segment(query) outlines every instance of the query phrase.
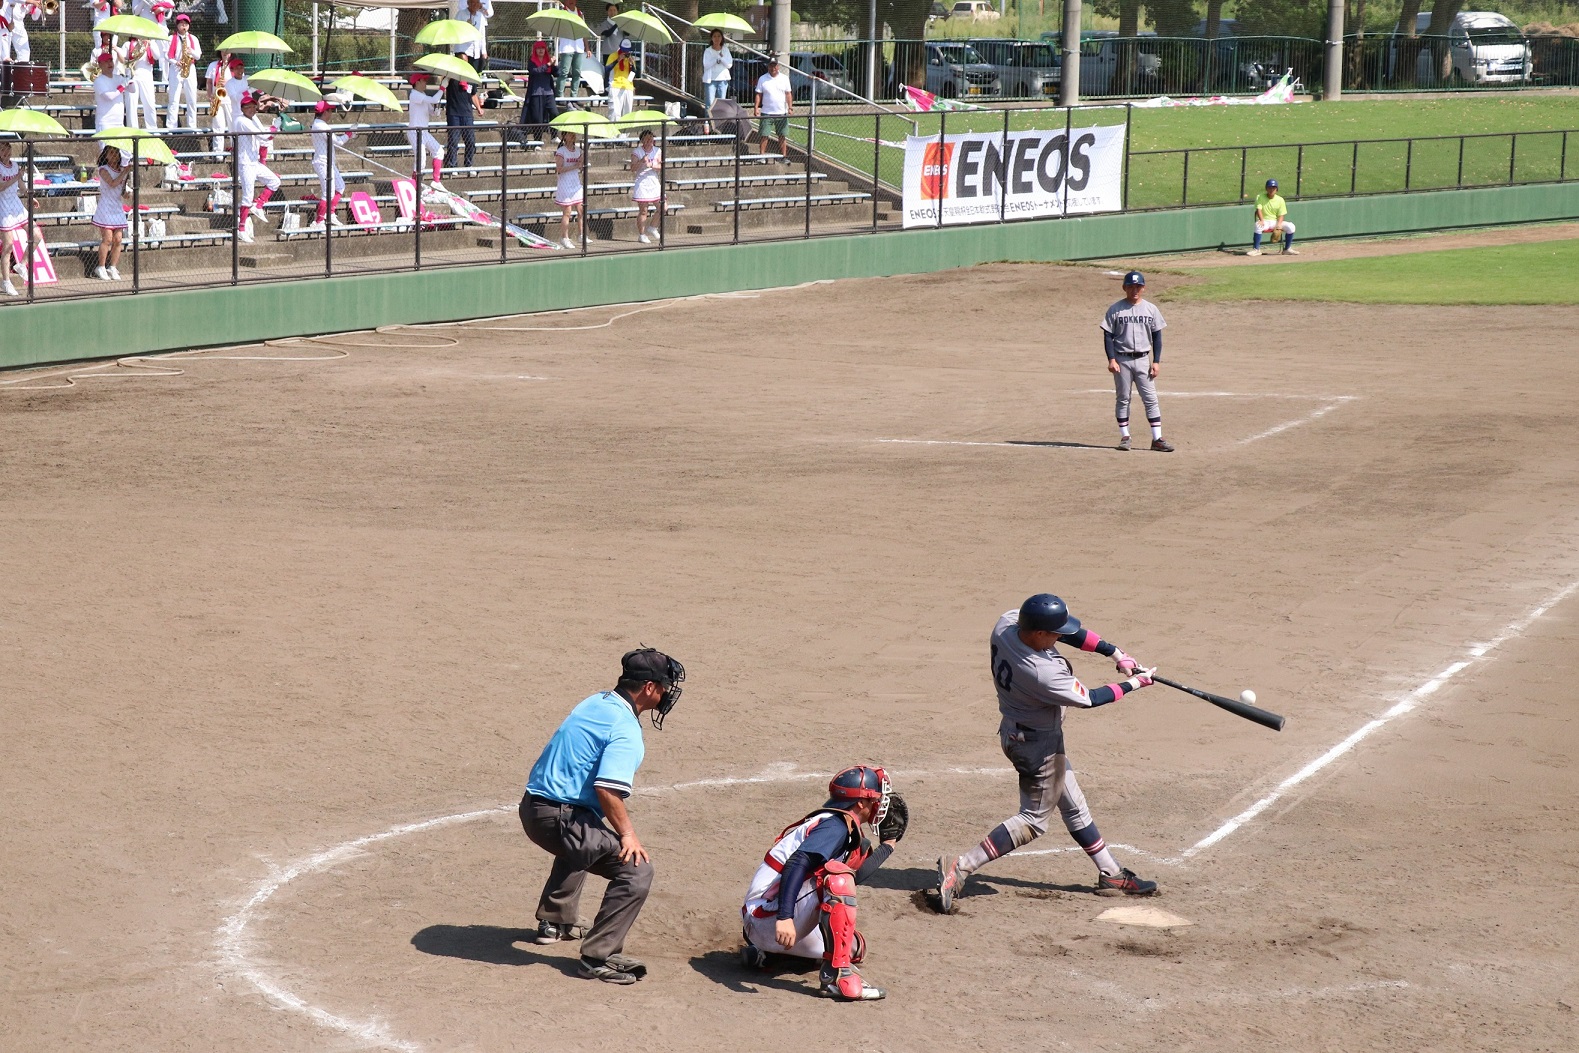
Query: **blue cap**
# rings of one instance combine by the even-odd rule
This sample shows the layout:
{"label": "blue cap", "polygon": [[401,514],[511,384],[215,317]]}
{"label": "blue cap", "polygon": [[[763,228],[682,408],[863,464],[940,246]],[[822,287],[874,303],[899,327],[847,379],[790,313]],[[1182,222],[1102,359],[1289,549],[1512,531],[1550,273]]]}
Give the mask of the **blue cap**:
{"label": "blue cap", "polygon": [[1268,179],[1265,185],[1266,187],[1275,189],[1278,187],[1278,183],[1276,179]]}
{"label": "blue cap", "polygon": [[1125,274],[1123,280],[1123,285],[1128,286],[1132,285],[1139,286],[1143,286],[1147,283],[1144,276],[1141,272],[1135,271],[1130,271]]}

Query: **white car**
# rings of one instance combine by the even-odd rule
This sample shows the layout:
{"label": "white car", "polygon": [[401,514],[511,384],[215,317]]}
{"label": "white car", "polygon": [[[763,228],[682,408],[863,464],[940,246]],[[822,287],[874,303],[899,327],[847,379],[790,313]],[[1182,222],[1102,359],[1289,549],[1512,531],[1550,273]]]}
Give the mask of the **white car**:
{"label": "white car", "polygon": [[955,20],[988,21],[998,20],[1001,16],[999,11],[987,0],[955,0],[950,10],[949,17]]}

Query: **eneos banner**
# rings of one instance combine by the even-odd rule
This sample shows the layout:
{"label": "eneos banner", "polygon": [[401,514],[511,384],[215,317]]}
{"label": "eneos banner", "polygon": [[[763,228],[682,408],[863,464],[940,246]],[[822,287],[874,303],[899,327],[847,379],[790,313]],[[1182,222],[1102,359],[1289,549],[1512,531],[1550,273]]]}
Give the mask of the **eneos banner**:
{"label": "eneos banner", "polygon": [[1121,210],[1122,204],[1122,172],[1125,126],[1115,125],[1045,131],[974,132],[907,139],[903,186],[904,228],[939,225],[952,225]]}

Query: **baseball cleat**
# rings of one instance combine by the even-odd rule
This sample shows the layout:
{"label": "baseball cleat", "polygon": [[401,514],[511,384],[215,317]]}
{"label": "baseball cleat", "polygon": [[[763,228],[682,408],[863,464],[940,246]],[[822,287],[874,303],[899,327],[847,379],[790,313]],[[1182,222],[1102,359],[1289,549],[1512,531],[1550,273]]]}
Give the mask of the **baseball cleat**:
{"label": "baseball cleat", "polygon": [[1172,444],[1163,439],[1159,438],[1153,440],[1150,447],[1152,451],[1165,453],[1174,452],[1175,448]]}
{"label": "baseball cleat", "polygon": [[605,961],[599,961],[582,957],[578,973],[581,978],[598,980],[617,985],[630,985],[636,983],[640,978],[637,974],[621,970]]}
{"label": "baseball cleat", "polygon": [[1262,250],[1253,248],[1246,253],[1246,255],[1252,257],[1256,257],[1262,255]]}
{"label": "baseball cleat", "polygon": [[885,990],[866,983],[857,970],[850,968],[836,970],[824,966],[820,974],[820,994],[841,1001],[857,1001],[880,1000],[887,996]]}
{"label": "baseball cleat", "polygon": [[746,970],[760,971],[768,968],[768,954],[749,942],[741,950],[741,964]]}
{"label": "baseball cleat", "polygon": [[1289,247],[1282,250],[1282,254],[1291,255],[1299,255],[1299,250]]}
{"label": "baseball cleat", "polygon": [[1128,436],[1122,436],[1116,447],[1117,450],[1127,452],[1131,450],[1131,438]]}
{"label": "baseball cleat", "polygon": [[572,924],[563,924],[544,921],[539,923],[533,942],[542,945],[548,945],[563,941],[577,940],[582,938],[586,931],[583,926]]}
{"label": "baseball cleat", "polygon": [[938,895],[939,911],[944,914],[953,914],[957,908],[956,899],[962,892],[965,876],[961,875],[957,858],[946,866],[944,859],[940,858],[938,862]]}
{"label": "baseball cleat", "polygon": [[1140,878],[1131,870],[1124,868],[1117,874],[1101,873],[1095,891],[1097,895],[1108,896],[1126,895],[1139,896],[1149,896],[1158,893],[1158,886],[1156,882]]}

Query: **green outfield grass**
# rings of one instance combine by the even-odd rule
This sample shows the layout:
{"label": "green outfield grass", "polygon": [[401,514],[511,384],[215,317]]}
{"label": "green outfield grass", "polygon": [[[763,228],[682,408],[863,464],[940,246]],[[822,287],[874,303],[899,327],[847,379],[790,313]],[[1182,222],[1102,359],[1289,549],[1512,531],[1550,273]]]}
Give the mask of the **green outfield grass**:
{"label": "green outfield grass", "polygon": [[1579,270],[1579,239],[1472,249],[1462,249],[1321,262],[1285,263],[1180,270],[1204,279],[1201,283],[1172,288],[1160,298],[1167,301],[1287,300],[1390,304],[1456,305],[1579,305],[1579,286],[1572,278]]}
{"label": "green outfield grass", "polygon": [[[1579,136],[1570,136],[1565,148],[1561,131],[1579,129],[1579,96],[1555,94],[1370,100],[1261,107],[1220,107],[1132,111],[1132,156],[1129,207],[1154,208],[1239,201],[1254,194],[1267,177],[1279,178],[1286,197],[1295,197],[1297,167],[1298,197],[1476,185],[1516,182],[1544,182],[1579,174]],[[827,110],[819,118],[819,150],[867,174],[874,164],[873,136],[897,144],[910,134],[935,135],[945,120],[948,131],[999,130],[1004,126],[1004,110],[913,115],[911,119],[836,116]],[[896,186],[902,175],[903,149],[885,146],[877,149],[882,180]],[[1037,111],[1008,110],[1010,129],[1043,128],[1063,115]],[[1074,111],[1075,126],[1122,120],[1122,109],[1086,108]],[[1491,136],[1466,141],[1461,153],[1458,141],[1350,145],[1354,141],[1462,135]],[[1187,189],[1183,153],[1145,156],[1144,151],[1191,149]],[[1273,144],[1345,143],[1305,148],[1302,165],[1297,147]],[[1241,157],[1240,146],[1258,146]]]}

